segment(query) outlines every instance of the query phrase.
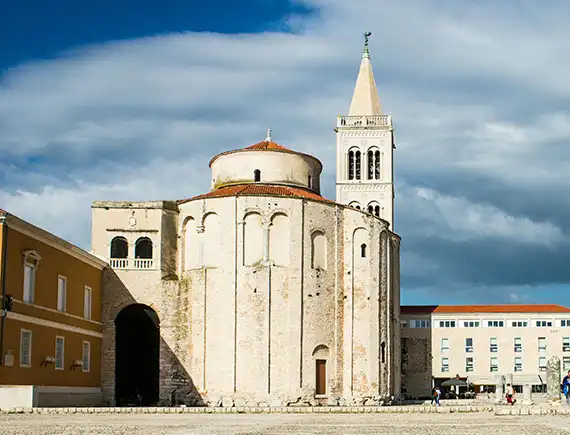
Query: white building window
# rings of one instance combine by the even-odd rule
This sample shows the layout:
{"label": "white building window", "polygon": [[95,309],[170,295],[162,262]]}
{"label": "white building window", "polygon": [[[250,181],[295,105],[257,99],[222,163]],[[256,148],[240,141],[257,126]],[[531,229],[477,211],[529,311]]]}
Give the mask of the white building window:
{"label": "white building window", "polygon": [[442,328],[455,328],[456,326],[456,322],[453,320],[449,321],[449,320],[445,321],[439,321],[439,327]]}
{"label": "white building window", "polygon": [[449,372],[449,358],[442,358],[441,361],[441,372]]}
{"label": "white building window", "polygon": [[463,327],[470,327],[468,328],[478,327],[480,326],[480,322],[478,321],[464,321],[463,323]]}
{"label": "white building window", "polygon": [[490,372],[498,372],[498,358],[496,357],[491,357],[490,360]]}
{"label": "white building window", "polygon": [[67,295],[66,297],[67,289],[67,279],[63,276],[59,276],[58,279],[58,283],[57,310],[63,312],[67,311],[66,310],[66,303]]}
{"label": "white building window", "polygon": [[64,337],[60,336],[56,336],[55,347],[55,369],[59,370],[63,370],[64,368],[64,353],[65,341]]}
{"label": "white building window", "polygon": [[83,342],[82,353],[82,360],[83,364],[82,369],[83,372],[89,372],[90,370],[90,343],[89,341],[85,341]]}
{"label": "white building window", "polygon": [[406,320],[400,320],[400,327],[402,328],[406,328],[410,327],[409,324],[410,323]]}
{"label": "white building window", "polygon": [[38,266],[41,259],[40,255],[36,251],[32,250],[27,250],[23,252],[23,301],[27,303],[34,303],[35,295],[35,291],[36,271]]}
{"label": "white building window", "polygon": [[565,352],[570,352],[570,337],[563,337],[562,340],[562,351]]}
{"label": "white building window", "polygon": [[31,365],[32,336],[31,330],[21,329],[20,344],[20,367],[30,367]]}
{"label": "white building window", "polygon": [[522,352],[522,338],[518,337],[514,338],[514,352],[518,352],[516,353]]}
{"label": "white building window", "polygon": [[501,321],[495,320],[491,320],[493,321],[487,321],[487,326],[490,327],[504,327],[504,321],[500,320]]}
{"label": "white building window", "polygon": [[528,322],[526,321],[512,321],[511,324],[512,327],[528,327]]}
{"label": "white building window", "polygon": [[514,360],[514,371],[517,372],[522,372],[523,367],[522,362],[522,357],[515,357]]}
{"label": "white building window", "polygon": [[473,372],[474,370],[474,358],[472,357],[467,357],[466,360],[466,372]]}
{"label": "white building window", "polygon": [[541,372],[545,372],[546,370],[546,357],[539,357],[539,363],[538,361],[539,371]]}
{"label": "white building window", "polygon": [[539,352],[546,352],[547,345],[546,342],[546,338],[544,337],[539,337],[538,340],[538,348]]}
{"label": "white building window", "polygon": [[536,327],[552,327],[553,324],[552,321],[543,320],[539,320],[537,321],[536,322]]}
{"label": "white building window", "polygon": [[92,290],[90,287],[86,286],[84,288],[84,318],[88,320],[92,319],[91,318],[92,312]]}
{"label": "white building window", "polygon": [[570,319],[564,319],[560,321],[561,325],[561,327],[570,327]]}
{"label": "white building window", "polygon": [[416,320],[411,320],[410,323],[410,327],[413,328],[430,328],[430,320],[420,319]]}
{"label": "white building window", "polygon": [[473,339],[471,338],[466,338],[465,341],[465,352],[473,352]]}
{"label": "white building window", "polygon": [[566,373],[569,371],[570,371],[570,357],[563,357],[563,372]]}
{"label": "white building window", "polygon": [[441,351],[442,353],[450,351],[449,350],[449,342],[448,338],[442,338],[441,341]]}
{"label": "white building window", "polygon": [[35,287],[35,278],[36,266],[26,263],[24,266],[24,276],[23,301],[29,303],[34,303]]}
{"label": "white building window", "polygon": [[497,339],[496,337],[492,337],[491,339],[490,337],[490,352],[494,353],[498,352],[498,346]]}

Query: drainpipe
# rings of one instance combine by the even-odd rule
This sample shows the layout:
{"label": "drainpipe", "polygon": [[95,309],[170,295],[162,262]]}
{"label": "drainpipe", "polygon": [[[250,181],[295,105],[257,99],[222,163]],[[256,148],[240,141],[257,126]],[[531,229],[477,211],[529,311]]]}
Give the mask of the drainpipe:
{"label": "drainpipe", "polygon": [[7,248],[8,228],[6,220],[6,216],[0,216],[0,223],[3,229],[2,246],[2,262],[1,277],[2,297],[2,312],[3,314],[0,320],[0,366],[3,366],[4,361],[3,350],[4,339],[5,321],[7,313],[6,310],[6,281],[7,259]]}

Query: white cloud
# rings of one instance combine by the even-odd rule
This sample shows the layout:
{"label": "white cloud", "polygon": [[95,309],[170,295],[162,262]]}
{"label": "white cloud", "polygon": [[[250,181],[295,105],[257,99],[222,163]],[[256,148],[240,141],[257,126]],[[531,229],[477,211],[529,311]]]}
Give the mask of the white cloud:
{"label": "white cloud", "polygon": [[507,241],[532,245],[554,246],[567,239],[562,230],[558,227],[548,222],[535,222],[524,216],[513,216],[495,207],[484,204],[475,204],[461,198],[443,195],[432,189],[424,188],[416,188],[408,190],[404,190],[405,194],[402,200],[405,208],[408,201],[414,201],[423,203],[414,206],[422,210],[422,218],[426,219],[426,226],[418,229],[422,233],[433,237],[455,241],[466,241],[484,238],[492,238]]}

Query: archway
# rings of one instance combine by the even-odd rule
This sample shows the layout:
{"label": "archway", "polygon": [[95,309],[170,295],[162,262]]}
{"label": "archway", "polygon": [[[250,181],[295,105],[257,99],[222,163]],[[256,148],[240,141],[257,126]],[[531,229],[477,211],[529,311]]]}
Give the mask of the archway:
{"label": "archway", "polygon": [[158,316],[152,308],[142,304],[133,304],[123,309],[117,316],[115,320],[116,337],[115,346],[115,398],[117,406],[128,406],[132,405],[145,406],[152,406],[158,404],[159,394],[159,366],[160,328]]}

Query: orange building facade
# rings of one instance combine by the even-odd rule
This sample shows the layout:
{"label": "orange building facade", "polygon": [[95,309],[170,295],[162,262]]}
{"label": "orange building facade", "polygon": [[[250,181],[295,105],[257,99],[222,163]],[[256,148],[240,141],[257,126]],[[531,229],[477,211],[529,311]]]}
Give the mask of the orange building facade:
{"label": "orange building facade", "polygon": [[1,288],[0,327],[0,407],[27,406],[62,406],[69,404],[97,405],[100,401],[101,347],[102,334],[101,313],[103,272],[107,263],[79,248],[2,210],[0,214],[0,284]]}

